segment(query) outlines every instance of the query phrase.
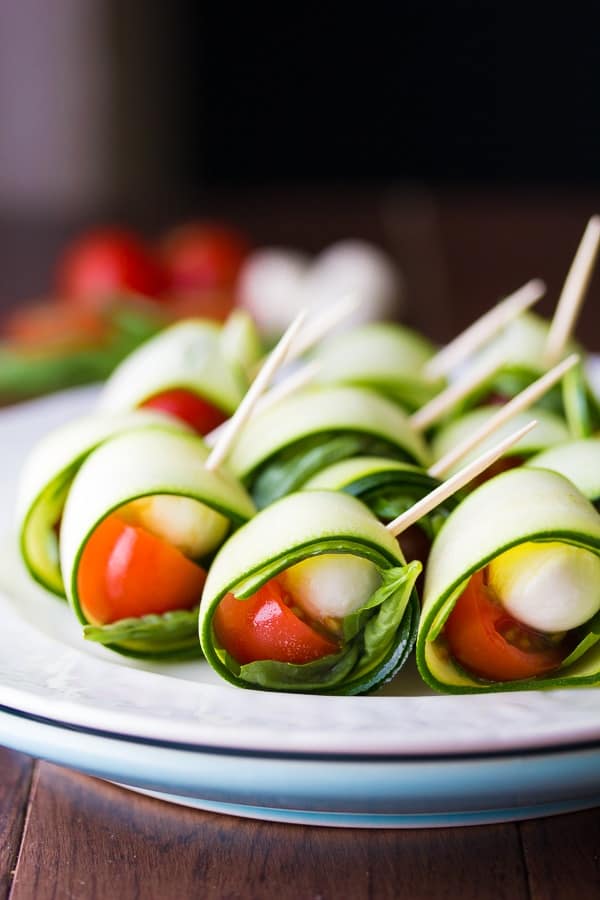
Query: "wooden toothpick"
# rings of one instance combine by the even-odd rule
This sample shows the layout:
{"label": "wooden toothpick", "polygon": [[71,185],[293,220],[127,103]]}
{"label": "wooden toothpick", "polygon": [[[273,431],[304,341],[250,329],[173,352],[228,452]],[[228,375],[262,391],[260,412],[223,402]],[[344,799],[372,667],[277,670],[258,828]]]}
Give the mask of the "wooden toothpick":
{"label": "wooden toothpick", "polygon": [[517,430],[466,466],[416,503],[412,507],[385,526],[394,536],[398,536],[487,469],[512,446],[520,440],[536,426],[537,421],[533,420],[525,426]]}
{"label": "wooden toothpick", "polygon": [[[260,413],[309,384],[316,376],[320,368],[318,361],[314,360],[305,364],[273,386],[260,397],[253,410],[253,415]],[[229,426],[230,418],[204,436],[204,441],[210,447],[214,447],[223,432]],[[285,361],[289,361],[289,355]]]}
{"label": "wooden toothpick", "polygon": [[479,428],[443,456],[429,468],[428,474],[437,478],[441,477],[469,453],[516,415],[526,410],[533,405],[571,369],[581,360],[577,354],[573,354],[539,378],[504,405]]}
{"label": "wooden toothpick", "polygon": [[219,468],[226,458],[233,444],[252,412],[259,399],[268,386],[278,369],[286,359],[290,349],[296,337],[306,318],[306,310],[302,310],[296,317],[267,358],[237,409],[213,447],[209,456],[205,463],[206,468],[213,471]]}
{"label": "wooden toothpick", "polygon": [[469,326],[428,361],[424,368],[425,376],[433,380],[447,375],[479,349],[507,324],[538,301],[544,295],[546,288],[544,282],[539,279],[532,279],[518,290],[504,299]]}
{"label": "wooden toothpick", "polygon": [[409,417],[410,424],[413,429],[420,432],[425,430],[438,421],[458,403],[491,378],[501,365],[501,359],[495,355],[484,359],[473,365],[462,378],[451,384]]}
{"label": "wooden toothpick", "polygon": [[596,215],[590,218],[566,278],[551,324],[546,344],[544,357],[547,365],[552,365],[559,359],[575,329],[577,320],[585,299],[600,246],[600,216]]}
{"label": "wooden toothpick", "polygon": [[298,358],[318,343],[338,325],[348,318],[359,306],[358,298],[348,294],[308,319],[305,326],[292,345],[287,360],[288,362]]}

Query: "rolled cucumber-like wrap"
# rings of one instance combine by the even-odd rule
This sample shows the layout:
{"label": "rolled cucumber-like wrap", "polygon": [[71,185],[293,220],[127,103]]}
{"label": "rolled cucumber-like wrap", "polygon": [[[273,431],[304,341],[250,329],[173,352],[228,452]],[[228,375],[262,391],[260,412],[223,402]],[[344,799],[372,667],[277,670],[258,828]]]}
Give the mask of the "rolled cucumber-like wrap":
{"label": "rolled cucumber-like wrap", "polygon": [[[525,312],[506,326],[496,339],[476,357],[476,365],[485,360],[498,360],[498,368],[493,376],[478,388],[462,405],[463,410],[491,396],[506,399],[513,397],[543,374],[549,367],[545,356],[550,324],[543,318],[531,312]],[[587,379],[582,362],[567,373],[559,384],[546,393],[536,406],[558,414],[567,420],[572,436],[582,437],[589,436],[600,423],[600,409],[597,398]],[[576,351],[584,359],[585,353],[575,341],[568,341],[564,348],[561,359]]]}
{"label": "rolled cucumber-like wrap", "polygon": [[16,516],[22,558],[32,577],[48,590],[60,596],[65,596],[58,555],[58,538],[63,509],[74,477],[86,458],[103,442],[119,434],[141,428],[157,427],[180,432],[187,431],[186,427],[160,414],[147,411],[135,411],[116,415],[97,414],[84,417],[57,428],[39,441],[27,458],[20,476]]}
{"label": "rolled cucumber-like wrap", "polygon": [[267,410],[254,416],[241,433],[230,457],[231,468],[247,487],[259,508],[265,507],[278,498],[298,490],[311,477],[326,466],[338,461],[359,455],[376,455],[422,465],[427,465],[429,453],[421,437],[412,429],[406,416],[394,403],[366,389],[345,386],[305,390],[287,398]]}
{"label": "rolled cucumber-like wrap", "polygon": [[570,480],[581,492],[598,509],[600,505],[600,438],[588,438],[571,441],[548,449],[530,458],[527,462],[527,467],[547,469],[557,472]]}
{"label": "rolled cucumber-like wrap", "polygon": [[[411,507],[416,502],[437,487],[441,483],[418,466],[378,457],[354,457],[329,466],[307,481],[303,490],[329,490],[342,491],[361,500],[376,516],[382,523],[388,523]],[[405,556],[408,560],[419,559],[423,564],[427,558],[431,543],[452,509],[457,505],[458,501],[454,496],[449,498],[432,512],[402,534],[399,539]]]}
{"label": "rolled cucumber-like wrap", "polygon": [[418,409],[444,388],[444,382],[440,379],[433,380],[426,377],[423,370],[427,362],[435,353],[434,345],[417,333],[400,325],[391,323],[375,323],[358,327],[324,342],[315,352],[314,356],[319,362],[318,381],[322,384],[349,384],[372,389],[388,397],[411,411]]}
{"label": "rolled cucumber-like wrap", "polygon": [[433,544],[426,575],[423,606],[417,642],[417,664],[425,681],[439,691],[453,693],[519,690],[594,684],[600,681],[600,516],[589,501],[564,477],[551,471],[521,468],[502,474],[480,486],[452,512]]}
{"label": "rolled cucumber-like wrap", "polygon": [[167,659],[198,655],[197,610],[209,563],[229,532],[249,519],[256,510],[242,486],[225,471],[212,472],[203,465],[209,453],[199,436],[166,430],[148,429],[121,435],[103,444],[87,459],[75,477],[64,510],[60,535],[60,563],[69,602],[84,627],[85,637],[126,655],[148,658]]}
{"label": "rolled cucumber-like wrap", "polygon": [[231,415],[239,404],[248,386],[248,379],[245,372],[246,358],[236,362],[231,347],[231,334],[228,338],[220,325],[206,320],[190,319],[173,325],[145,343],[127,357],[106,382],[99,401],[101,411],[114,413],[145,406],[157,408],[183,418],[202,434],[207,433]]}
{"label": "rolled cucumber-like wrap", "polygon": [[[538,424],[518,442],[511,447],[486,475],[488,477],[506,469],[520,464],[530,457],[549,447],[563,443],[571,438],[566,422],[556,414],[540,409],[520,413],[495,431],[468,454],[462,457],[447,473],[452,474],[490,448],[498,441],[508,436],[512,431],[525,426],[534,417]],[[498,406],[491,405],[472,410],[440,427],[432,439],[431,446],[434,461],[440,459],[473,434],[498,412]]]}
{"label": "rolled cucumber-like wrap", "polygon": [[371,692],[398,672],[413,647],[418,617],[418,601],[413,586],[422,566],[416,561],[407,565],[396,540],[361,502],[347,495],[331,492],[309,491],[284,497],[235,532],[218,553],[209,572],[201,603],[199,624],[202,649],[208,662],[224,679],[239,687],[336,694],[358,694]]}

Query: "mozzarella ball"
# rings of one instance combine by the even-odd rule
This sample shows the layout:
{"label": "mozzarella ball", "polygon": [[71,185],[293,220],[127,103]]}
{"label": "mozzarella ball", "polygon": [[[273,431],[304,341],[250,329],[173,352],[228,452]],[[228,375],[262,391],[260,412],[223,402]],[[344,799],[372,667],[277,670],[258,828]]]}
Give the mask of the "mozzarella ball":
{"label": "mozzarella ball", "polygon": [[381,578],[375,565],[368,560],[348,554],[325,554],[307,559],[287,569],[279,578],[284,588],[291,596],[294,603],[313,619],[322,621],[328,618],[341,619],[363,606],[381,584]]}
{"label": "mozzarella ball", "polygon": [[252,316],[261,332],[266,335],[277,336],[283,332],[303,306],[304,301],[302,289],[304,277],[309,267],[308,258],[296,251],[274,248],[266,248],[255,252],[247,259],[240,273],[237,288],[237,300]]}
{"label": "mozzarella ball", "polygon": [[401,308],[403,288],[400,272],[387,255],[377,247],[363,241],[349,240],[334,244],[319,255],[314,261],[304,281],[303,289],[306,305],[316,309],[322,309],[346,297],[356,298],[357,304],[353,316],[344,322],[344,327],[397,316]]}
{"label": "mozzarella ball", "polygon": [[215,549],[223,542],[229,527],[229,519],[198,501],[190,498],[167,495],[156,495],[135,500],[122,507],[118,512],[120,517],[130,524],[137,526],[164,540],[181,551],[187,558],[200,559]]}
{"label": "mozzarella ball", "polygon": [[520,622],[539,631],[552,633],[570,630],[583,624],[594,616],[600,608],[600,559],[589,551],[558,542],[538,543],[529,542],[518,546],[502,554],[489,564],[489,584],[507,611]]}

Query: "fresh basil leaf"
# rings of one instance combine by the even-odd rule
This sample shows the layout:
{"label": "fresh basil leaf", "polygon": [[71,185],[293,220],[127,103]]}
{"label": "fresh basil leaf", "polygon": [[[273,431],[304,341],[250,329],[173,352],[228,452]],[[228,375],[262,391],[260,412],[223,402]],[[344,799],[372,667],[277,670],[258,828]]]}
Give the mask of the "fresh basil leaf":
{"label": "fresh basil leaf", "polygon": [[155,654],[159,656],[173,653],[194,651],[194,655],[201,655],[198,634],[198,607],[191,610],[176,610],[160,614],[152,614],[124,619],[105,625],[84,625],[83,632],[86,639],[118,650]]}
{"label": "fresh basil leaf", "polygon": [[327,432],[305,437],[282,449],[256,470],[251,479],[250,491],[257,507],[261,510],[276,500],[298,489],[312,476],[327,466],[352,456],[363,455],[383,456],[392,459],[410,461],[408,455],[392,443],[372,435],[355,432]]}
{"label": "fresh basil leaf", "polygon": [[582,438],[589,437],[598,427],[598,408],[587,384],[583,367],[580,363],[566,373],[561,382],[564,413],[570,431],[575,438]]}

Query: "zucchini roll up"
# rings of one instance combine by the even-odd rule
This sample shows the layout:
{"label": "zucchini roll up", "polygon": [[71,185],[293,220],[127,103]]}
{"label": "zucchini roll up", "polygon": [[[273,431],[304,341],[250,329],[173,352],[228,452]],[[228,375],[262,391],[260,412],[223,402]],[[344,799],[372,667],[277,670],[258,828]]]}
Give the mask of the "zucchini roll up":
{"label": "zucchini roll up", "polygon": [[[385,525],[407,510],[423,497],[439,486],[440,482],[427,474],[426,470],[410,464],[378,457],[356,457],[333,464],[322,471],[304,484],[304,490],[327,490],[342,491],[361,500],[376,516]],[[432,512],[421,519],[402,534],[399,539],[405,557],[409,562],[416,559],[425,564],[428,557],[431,544],[448,515],[459,502],[453,495]]]}
{"label": "zucchini roll up", "polygon": [[184,421],[203,436],[223,422],[236,410],[248,386],[248,380],[242,360],[243,354],[240,348],[233,350],[231,329],[227,330],[210,321],[192,319],[175,324],[148,341],[127,357],[106,382],[98,404],[103,412],[116,413],[140,407],[158,409]]}
{"label": "zucchini roll up", "polygon": [[332,463],[358,455],[374,455],[424,465],[428,463],[428,452],[422,439],[411,427],[405,414],[390,401],[368,390],[345,386],[305,390],[291,396],[252,418],[240,435],[229,460],[232,469],[247,487],[259,508],[265,507],[280,497],[300,489],[309,478]]}
{"label": "zucchini roll up", "polygon": [[423,369],[435,352],[434,346],[422,336],[400,325],[389,323],[375,323],[356,328],[326,341],[316,350],[314,356],[319,362],[319,382],[323,384],[348,384],[371,389],[398,403],[409,411],[414,411],[432,399],[444,386],[443,380],[427,378]]}
{"label": "zucchini roll up", "polygon": [[413,647],[418,617],[418,600],[413,586],[422,566],[417,562],[406,564],[396,540],[359,501],[347,495],[318,491],[290,494],[257,515],[228,540],[216,557],[207,578],[200,609],[200,633],[202,649],[208,662],[224,679],[240,687],[310,693],[357,694],[371,692],[398,672]]}
{"label": "zucchini roll up", "polygon": [[157,429],[127,433],[107,442],[90,455],[75,477],[64,509],[60,537],[60,559],[68,600],[84,628],[85,637],[126,655],[160,660],[199,655],[197,611],[209,563],[230,531],[254,515],[254,506],[241,485],[224,471],[212,472],[203,465],[209,453],[198,436]]}
{"label": "zucchini roll up", "polygon": [[550,448],[531,458],[527,463],[527,467],[547,469],[557,472],[569,479],[588,500],[600,511],[600,440],[596,437],[571,441]]}
{"label": "zucchini roll up", "polygon": [[[498,361],[498,367],[493,377],[488,380],[464,402],[462,409],[475,405],[507,400],[513,397],[548,370],[545,354],[551,325],[537,314],[526,312],[511,322],[496,339],[477,358],[477,364],[486,359]],[[600,407],[597,398],[586,377],[584,364],[580,363],[565,375],[561,382],[553,388],[536,404],[536,408],[547,410],[567,420],[572,437],[588,437],[600,424]],[[576,351],[584,360],[585,354],[581,347],[572,340],[564,346],[561,359]]]}
{"label": "zucchini roll up", "polygon": [[[484,475],[483,481],[503,471],[521,465],[528,459],[546,449],[567,442],[571,436],[566,423],[557,414],[536,408],[534,414],[538,424],[534,429],[506,452]],[[439,428],[431,442],[433,461],[439,460],[478,431],[489,420],[498,412],[498,406],[485,406],[467,412]],[[468,454],[462,457],[449,471],[449,476],[488,449],[498,440],[509,435],[513,429],[525,426],[533,414],[527,411],[518,414],[498,429]]]}
{"label": "zucchini roll up", "polygon": [[60,570],[58,544],[63,509],[74,477],[86,458],[101,444],[119,434],[142,428],[157,427],[179,432],[187,431],[186,427],[159,414],[148,411],[136,411],[112,416],[99,414],[87,416],[59,427],[44,437],[34,448],[27,459],[20,477],[17,505],[17,524],[22,558],[31,576],[46,589],[60,596],[66,596]]}
{"label": "zucchini roll up", "polygon": [[422,677],[435,689],[452,693],[531,689],[599,683],[600,679],[600,516],[586,498],[564,477],[551,471],[522,468],[504,473],[480,486],[450,516],[433,544],[426,577],[423,608],[417,643],[417,661]]}

